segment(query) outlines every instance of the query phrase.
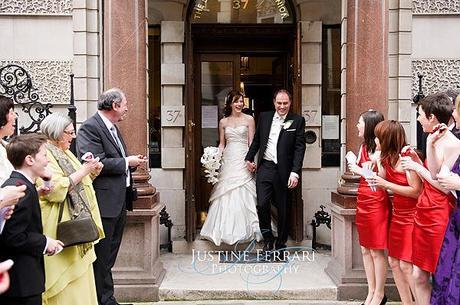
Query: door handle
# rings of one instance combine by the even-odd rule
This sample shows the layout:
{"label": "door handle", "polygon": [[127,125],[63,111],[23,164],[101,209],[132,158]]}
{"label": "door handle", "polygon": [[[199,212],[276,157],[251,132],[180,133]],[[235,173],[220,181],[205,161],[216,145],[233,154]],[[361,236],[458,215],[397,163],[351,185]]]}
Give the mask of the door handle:
{"label": "door handle", "polygon": [[192,132],[192,128],[196,125],[192,120],[189,120],[188,124],[189,132]]}
{"label": "door handle", "polygon": [[189,120],[188,123],[188,134],[189,132],[188,139],[188,147],[189,151],[193,151],[193,142],[194,136],[192,135],[193,131],[193,128],[196,124],[191,120]]}

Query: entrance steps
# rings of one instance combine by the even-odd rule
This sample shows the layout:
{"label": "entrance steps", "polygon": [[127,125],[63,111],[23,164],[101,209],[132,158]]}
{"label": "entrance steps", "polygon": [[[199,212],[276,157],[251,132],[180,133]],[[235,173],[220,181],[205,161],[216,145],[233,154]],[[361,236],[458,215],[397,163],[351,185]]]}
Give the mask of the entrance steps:
{"label": "entrance steps", "polygon": [[[200,239],[200,236],[196,236],[198,237],[192,242],[188,242],[184,240],[180,240],[172,241],[172,252],[175,254],[192,254],[192,250],[211,251],[231,251],[236,249],[235,245],[230,245],[222,244],[218,246],[208,240]],[[304,240],[300,242],[296,242],[292,240],[288,240],[287,245],[289,247],[300,247],[311,248],[312,242],[311,240]],[[237,246],[237,250],[243,250],[248,247],[249,243],[242,243]],[[255,246],[255,249],[262,249],[264,243],[260,242]]]}
{"label": "entrance steps", "polygon": [[[297,300],[225,300],[211,300],[207,301],[162,301],[155,303],[139,303],[135,305],[360,305],[362,302],[352,301],[319,301]],[[401,303],[397,302],[388,302],[387,305],[401,305]]]}
{"label": "entrance steps", "polygon": [[[167,253],[160,256],[166,270],[166,275],[159,289],[159,296],[161,301],[181,301],[180,304],[185,304],[184,301],[193,301],[212,300],[216,302],[211,304],[232,304],[216,300],[293,300],[316,301],[302,304],[349,304],[347,303],[337,303],[337,287],[324,271],[330,259],[330,252],[316,252],[308,258],[294,257],[292,263],[256,263],[242,264],[220,263],[216,257],[211,258],[203,256],[194,258],[191,254],[179,254]],[[202,249],[199,255],[205,255]],[[241,301],[235,304],[245,304]],[[264,302],[259,304],[272,304]]]}

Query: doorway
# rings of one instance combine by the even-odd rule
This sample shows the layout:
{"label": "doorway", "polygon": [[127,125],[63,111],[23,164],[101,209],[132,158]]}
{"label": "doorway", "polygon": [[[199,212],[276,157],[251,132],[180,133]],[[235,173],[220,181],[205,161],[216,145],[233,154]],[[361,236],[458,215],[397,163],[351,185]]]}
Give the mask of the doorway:
{"label": "doorway", "polygon": [[[188,84],[186,93],[187,97],[186,162],[186,236],[188,241],[194,240],[206,217],[212,185],[208,183],[200,163],[200,158],[205,147],[218,145],[218,122],[222,118],[226,95],[230,90],[236,89],[244,93],[245,111],[253,115],[256,123],[261,112],[273,110],[273,94],[277,89],[285,88],[294,93],[294,97],[298,97],[299,76],[296,69],[299,62],[296,50],[297,32],[295,25],[280,24],[276,25],[218,25],[195,24],[190,27],[190,38],[187,42],[187,70]],[[293,202],[291,213],[291,238],[298,240],[303,239],[303,206],[301,196],[301,189],[297,188],[291,197]],[[300,100],[294,99],[292,111],[299,113],[301,106]]]}

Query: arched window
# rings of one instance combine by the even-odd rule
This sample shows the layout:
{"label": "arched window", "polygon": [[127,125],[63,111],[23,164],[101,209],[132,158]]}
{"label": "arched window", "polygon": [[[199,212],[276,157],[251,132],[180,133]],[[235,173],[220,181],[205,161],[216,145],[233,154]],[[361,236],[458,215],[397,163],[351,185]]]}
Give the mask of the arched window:
{"label": "arched window", "polygon": [[195,4],[192,11],[191,18],[191,23],[229,23],[252,24],[270,24],[293,23],[293,10],[288,1],[284,0],[196,0]]}

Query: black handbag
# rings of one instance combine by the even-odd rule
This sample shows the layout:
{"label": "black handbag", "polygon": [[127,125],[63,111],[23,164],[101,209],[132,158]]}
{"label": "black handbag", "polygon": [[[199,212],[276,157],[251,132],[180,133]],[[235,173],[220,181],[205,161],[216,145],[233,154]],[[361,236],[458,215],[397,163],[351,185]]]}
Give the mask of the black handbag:
{"label": "black handbag", "polygon": [[[61,222],[64,204],[63,201],[60,206],[57,228],[57,239],[63,242],[65,248],[67,247],[86,243],[96,241],[99,237],[99,233],[90,211],[83,201],[83,208],[80,214],[73,219],[67,221]],[[68,204],[73,204],[70,196],[67,196]]]}

